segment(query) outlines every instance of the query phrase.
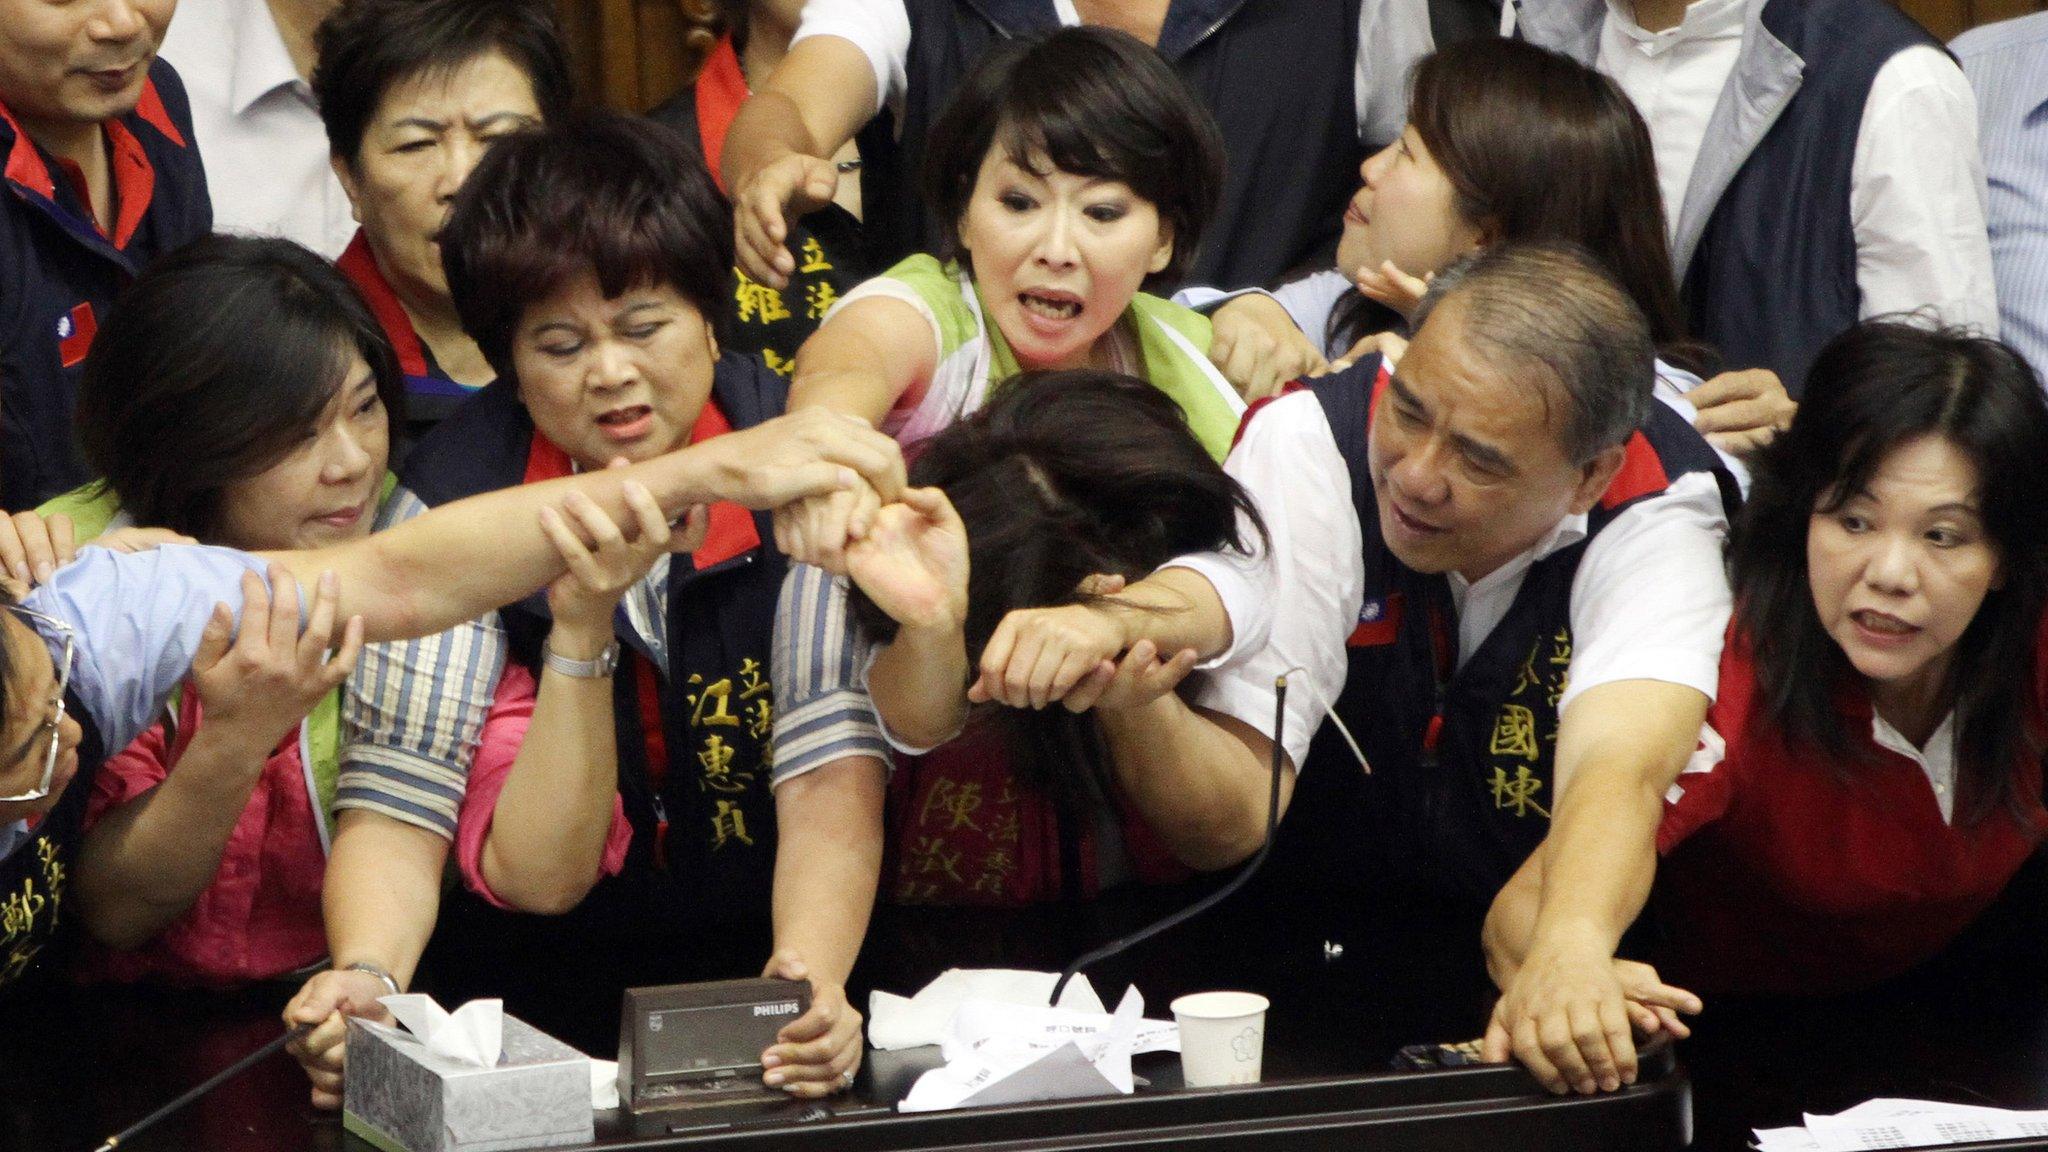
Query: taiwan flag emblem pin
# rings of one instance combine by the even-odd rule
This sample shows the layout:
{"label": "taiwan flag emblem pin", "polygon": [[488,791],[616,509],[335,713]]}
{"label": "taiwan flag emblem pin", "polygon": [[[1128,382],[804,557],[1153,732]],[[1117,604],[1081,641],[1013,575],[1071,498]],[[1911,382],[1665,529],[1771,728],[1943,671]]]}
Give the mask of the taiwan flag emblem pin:
{"label": "taiwan flag emblem pin", "polygon": [[97,330],[96,318],[90,302],[82,302],[58,318],[56,329],[61,363],[64,368],[71,368],[82,362],[89,351]]}

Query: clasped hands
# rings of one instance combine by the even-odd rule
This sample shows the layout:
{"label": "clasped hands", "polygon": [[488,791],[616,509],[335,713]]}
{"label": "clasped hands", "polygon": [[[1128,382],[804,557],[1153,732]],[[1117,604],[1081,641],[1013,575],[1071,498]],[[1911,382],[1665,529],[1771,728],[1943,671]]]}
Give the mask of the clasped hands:
{"label": "clasped hands", "polygon": [[[969,608],[970,549],[966,528],[945,494],[937,488],[906,488],[897,501],[884,505],[872,489],[856,488],[788,505],[775,513],[776,542],[791,559],[847,575],[903,629],[953,644],[963,643]],[[971,670],[967,701],[1036,709],[1058,703],[1073,711],[1138,708],[1169,694],[1194,667],[1198,655],[1192,648],[1163,654],[1152,640],[1134,636],[1114,599],[1127,585],[1122,574],[1097,574],[1084,579],[1076,589],[1077,603],[1011,611],[1000,620]]]}

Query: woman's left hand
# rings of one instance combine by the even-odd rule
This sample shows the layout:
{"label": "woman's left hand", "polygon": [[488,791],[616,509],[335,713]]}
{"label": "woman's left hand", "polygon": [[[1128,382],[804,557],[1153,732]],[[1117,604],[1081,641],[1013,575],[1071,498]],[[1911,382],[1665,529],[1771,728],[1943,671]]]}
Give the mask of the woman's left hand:
{"label": "woman's left hand", "polygon": [[[610,641],[613,613],[624,594],[647,574],[660,557],[672,551],[671,527],[650,491],[638,482],[626,481],[621,490],[632,513],[636,536],[629,540],[609,515],[591,499],[579,492],[570,493],[561,511],[546,507],[539,513],[543,528],[568,569],[548,587],[547,594],[556,629],[566,629]],[[693,507],[691,515],[701,521],[703,509]]]}
{"label": "woman's left hand", "polygon": [[878,607],[904,627],[934,631],[960,628],[966,619],[969,573],[969,545],[964,525],[943,491],[937,488],[904,489],[901,502],[881,507],[869,532],[847,549],[847,574]]}
{"label": "woman's left hand", "polygon": [[1061,704],[1070,711],[1078,713],[1092,709],[1113,712],[1144,707],[1172,693],[1198,662],[1198,653],[1192,648],[1184,649],[1168,657],[1162,657],[1150,639],[1137,641],[1115,664],[1105,660],[1061,698]]}
{"label": "woman's left hand", "polygon": [[[980,656],[977,678],[967,691],[971,703],[995,702],[1010,707],[1041,709],[1060,700],[1107,664],[1112,667],[1129,642],[1124,628],[1096,604],[1078,603],[1050,607],[1012,610],[1002,618]],[[1099,597],[1112,596],[1126,587],[1123,576],[1099,574],[1085,578],[1077,588],[1082,594]]]}
{"label": "woman's left hand", "polygon": [[825,983],[811,977],[806,964],[796,952],[785,950],[771,959],[763,975],[793,980],[808,980],[812,989],[811,1009],[779,1030],[776,1043],[763,1053],[764,1083],[798,1097],[818,1098],[850,1089],[863,1053],[863,1016],[848,1002],[843,985]]}

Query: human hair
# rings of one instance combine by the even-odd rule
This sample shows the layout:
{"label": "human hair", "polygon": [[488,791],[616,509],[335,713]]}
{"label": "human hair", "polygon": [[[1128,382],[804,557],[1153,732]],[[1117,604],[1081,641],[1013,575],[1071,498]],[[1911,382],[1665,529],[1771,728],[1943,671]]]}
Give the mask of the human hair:
{"label": "human hair", "polygon": [[1560,447],[1575,466],[1589,462],[1602,451],[1624,444],[1645,420],[1651,396],[1655,354],[1644,317],[1632,299],[1590,253],[1576,245],[1561,243],[1509,243],[1492,246],[1463,258],[1439,272],[1415,313],[1418,334],[1432,314],[1454,299],[1463,311],[1459,338],[1505,375],[1519,375],[1534,370],[1548,396],[1562,399],[1565,408]]}
{"label": "human hair", "polygon": [[[1002,619],[1012,610],[1096,602],[1111,598],[1079,590],[1088,576],[1112,573],[1136,581],[1176,555],[1225,549],[1252,551],[1243,523],[1263,542],[1266,532],[1249,497],[1196,440],[1176,402],[1144,381],[1116,373],[1085,369],[1022,373],[1003,386],[986,407],[923,443],[910,469],[911,483],[943,489],[964,523],[969,543],[970,575],[964,637],[970,661],[977,660]],[[1106,799],[1107,759],[1094,717],[1054,707],[1038,711],[996,707],[991,717],[1005,727],[1018,775],[1070,807]],[[882,643],[893,639],[898,626],[856,587],[851,609],[867,633]]]}
{"label": "human hair", "polygon": [[608,299],[640,285],[668,284],[693,305],[722,341],[731,292],[734,244],[730,207],[714,185],[702,159],[675,130],[637,116],[593,109],[550,121],[537,130],[513,135],[491,149],[457,195],[439,240],[444,269],[461,325],[501,378],[515,379],[511,349],[524,311],[583,271],[592,271]]}
{"label": "human hair", "polygon": [[[1409,122],[1454,190],[1453,209],[1463,221],[1482,230],[1488,244],[1555,241],[1579,244],[1622,285],[1644,315],[1656,347],[1704,367],[1704,349],[1689,341],[1672,268],[1650,131],[1632,102],[1612,78],[1559,53],[1520,40],[1487,38],[1452,44],[1420,60],[1413,69]],[[1367,298],[1353,291],[1332,315],[1330,337],[1347,345],[1365,333]]]}
{"label": "human hair", "polygon": [[215,234],[203,237],[154,262],[122,292],[95,336],[79,385],[74,419],[84,460],[136,521],[207,540],[216,539],[223,517],[222,495],[229,484],[261,474],[286,457],[314,430],[346,379],[352,356],[368,365],[394,434],[404,416],[404,378],[381,328],[348,281],[327,261],[290,240]]}
{"label": "human hair", "polygon": [[1738,635],[1754,655],[1759,701],[1790,744],[1818,747],[1840,756],[1849,746],[1836,696],[1857,674],[1820,619],[1811,592],[1806,542],[1813,517],[1835,511],[1867,486],[1892,451],[1917,438],[1937,435],[1973,462],[1978,475],[1981,521],[2002,565],[2003,585],[1989,592],[1956,645],[1945,686],[1954,704],[1959,811],[1974,823],[1998,807],[2016,805],[2012,767],[2042,755],[2043,736],[2034,702],[2037,634],[2048,589],[2048,412],[2039,381],[2020,356],[2006,345],[1956,329],[1933,330],[1898,322],[1872,321],[1853,326],[1830,342],[1816,358],[1794,423],[1755,459],[1750,497],[1732,532],[1729,552]]}
{"label": "human hair", "polygon": [[502,54],[526,74],[543,119],[553,119],[569,110],[574,88],[554,6],[546,0],[344,0],[315,31],[317,62],[310,81],[333,155],[354,166],[365,132],[385,94],[395,85],[426,75],[444,75],[493,52]]}
{"label": "human hair", "polygon": [[1219,128],[1171,67],[1143,42],[1113,29],[1085,26],[1063,29],[1041,38],[1005,41],[985,53],[959,85],[930,131],[922,171],[923,194],[941,230],[940,257],[954,260],[964,252],[958,224],[967,210],[981,165],[993,147],[1001,147],[1016,165],[1038,173],[1046,161],[1059,171],[1123,183],[1154,207],[1171,231],[1174,249],[1165,268],[1146,281],[1148,285],[1176,282],[1189,265],[1221,196],[1224,153]]}

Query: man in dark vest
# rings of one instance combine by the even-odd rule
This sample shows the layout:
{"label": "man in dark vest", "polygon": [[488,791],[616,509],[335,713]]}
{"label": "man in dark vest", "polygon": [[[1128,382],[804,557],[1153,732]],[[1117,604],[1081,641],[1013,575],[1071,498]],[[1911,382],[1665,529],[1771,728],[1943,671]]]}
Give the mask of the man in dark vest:
{"label": "man in dark vest", "polygon": [[1763,368],[1778,374],[1795,400],[1819,347],[1857,320],[1884,313],[1929,308],[1948,323],[1970,325],[1996,336],[1998,324],[1974,100],[1962,71],[1922,27],[1885,0],[1647,0],[1622,6],[1602,0],[1516,0],[1517,34],[1611,74],[1641,109],[1653,138],[1675,265],[1693,334],[1717,346],[1731,369]]}
{"label": "man in dark vest", "polygon": [[211,209],[182,82],[156,55],[175,0],[136,0],[112,5],[10,5],[0,12],[0,253],[0,508],[24,510],[90,479],[75,444],[72,426],[77,383],[86,352],[115,295],[151,258],[211,231]]}
{"label": "man in dark vest", "polygon": [[[1578,249],[1502,245],[1439,274],[1418,314],[1419,329],[1395,370],[1376,357],[1252,411],[1226,467],[1255,494],[1272,537],[1271,562],[1236,586],[1222,570],[1207,572],[1234,624],[1270,605],[1271,640],[1257,655],[1192,679],[1176,716],[1113,754],[1171,764],[1198,758],[1229,779],[1263,785],[1272,745],[1276,675],[1289,674],[1284,752],[1300,770],[1278,847],[1274,907],[1324,926],[1362,905],[1439,926],[1476,961],[1480,922],[1497,891],[1536,852],[1547,890],[1530,959],[1508,980],[1499,1012],[1517,1055],[1557,1090],[1618,1086],[1634,1077],[1634,1050],[1613,951],[1650,881],[1661,798],[1693,750],[1713,690],[1730,599],[1719,556],[1733,486],[1700,436],[1651,395],[1654,356],[1644,319],[1622,291]],[[1336,724],[1322,725],[1326,711],[1358,742],[1369,777]],[[1240,810],[1263,821],[1263,802]]]}

